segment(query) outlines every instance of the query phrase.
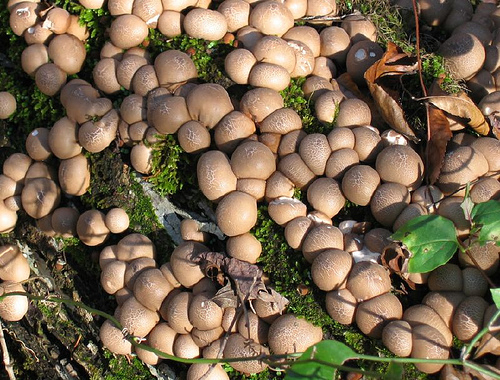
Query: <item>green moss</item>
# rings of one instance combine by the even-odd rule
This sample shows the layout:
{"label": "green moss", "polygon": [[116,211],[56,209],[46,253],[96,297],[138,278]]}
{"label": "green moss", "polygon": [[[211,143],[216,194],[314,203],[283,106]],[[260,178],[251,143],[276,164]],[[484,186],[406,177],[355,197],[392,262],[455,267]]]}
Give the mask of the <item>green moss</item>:
{"label": "green moss", "polygon": [[132,379],[137,380],[146,380],[153,379],[153,377],[145,365],[136,357],[131,357],[127,358],[121,355],[115,357],[112,353],[105,349],[104,355],[109,361],[109,372],[105,371],[104,378],[107,380],[128,380]]}

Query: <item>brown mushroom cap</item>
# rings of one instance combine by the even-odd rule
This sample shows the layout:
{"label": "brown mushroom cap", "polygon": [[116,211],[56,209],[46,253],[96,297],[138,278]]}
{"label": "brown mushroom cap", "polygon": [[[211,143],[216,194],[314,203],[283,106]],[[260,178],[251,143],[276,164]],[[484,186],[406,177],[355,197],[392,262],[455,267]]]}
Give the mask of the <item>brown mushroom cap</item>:
{"label": "brown mushroom cap", "polygon": [[264,34],[271,35],[281,36],[294,26],[294,19],[292,14],[288,8],[283,4],[276,1],[265,1],[257,4],[250,14],[249,21],[249,25],[254,27]]}
{"label": "brown mushroom cap", "polygon": [[219,151],[210,151],[203,154],[198,161],[197,168],[198,186],[205,196],[210,200],[217,201],[232,191],[236,190],[237,179],[233,172],[229,161],[226,155]]}
{"label": "brown mushroom cap", "polygon": [[27,214],[36,219],[42,218],[52,212],[59,205],[60,199],[60,189],[52,180],[45,178],[36,178],[29,181],[24,187],[21,195],[22,205]]}
{"label": "brown mushroom cap", "polygon": [[[493,242],[489,242],[482,246],[474,239],[471,242],[468,238],[464,243],[480,269],[482,269],[487,275],[492,276],[497,270],[499,265],[499,261],[500,248]],[[476,266],[466,253],[459,251],[459,261],[462,266]]]}
{"label": "brown mushroom cap", "polygon": [[132,334],[137,336],[144,337],[155,327],[159,320],[159,316],[157,312],[150,310],[142,305],[136,298],[132,296],[124,302],[121,308],[120,316],[119,320],[122,326],[128,330]]}
{"label": "brown mushroom cap", "polygon": [[406,357],[410,356],[412,348],[412,329],[409,323],[405,321],[400,320],[389,322],[384,328],[382,334],[382,340],[385,346],[393,353],[398,356],[402,357]]}
{"label": "brown mushroom cap", "polygon": [[317,133],[309,134],[300,141],[299,152],[300,156],[309,169],[316,175],[323,175],[325,171],[326,163],[331,153],[330,145],[325,135]]}
{"label": "brown mushroom cap", "polygon": [[214,329],[221,326],[222,323],[223,311],[216,303],[212,301],[204,294],[199,294],[193,298],[190,304],[188,312],[189,320],[195,328],[204,331]]}
{"label": "brown mushroom cap", "polygon": [[279,65],[268,63],[256,63],[252,68],[249,75],[248,82],[251,85],[255,87],[263,87],[271,89],[277,91],[282,91],[289,85],[290,81],[290,76],[286,69]]}
{"label": "brown mushroom cap", "polygon": [[340,189],[338,182],[330,178],[318,178],[310,185],[307,191],[307,199],[309,203],[314,209],[322,212],[332,219],[345,205],[345,198]]}
{"label": "brown mushroom cap", "polygon": [[138,46],[148,36],[148,26],[142,19],[137,16],[131,14],[119,15],[113,22],[112,22],[109,35],[112,43],[119,48],[126,49]]}
{"label": "brown mushroom cap", "polygon": [[380,339],[382,336],[383,329],[388,322],[401,319],[403,313],[403,309],[401,303],[397,297],[390,293],[385,293],[359,304],[356,311],[356,322],[360,330],[365,334],[372,338]]}
{"label": "brown mushroom cap", "polygon": [[46,63],[38,68],[35,74],[35,81],[37,86],[41,92],[49,96],[52,96],[59,92],[65,84],[67,78],[67,74],[56,65],[52,63]]}
{"label": "brown mushroom cap", "polygon": [[14,153],[7,158],[4,162],[3,167],[3,174],[11,179],[17,183],[22,184],[24,183],[24,179],[29,168],[33,160],[28,155],[21,153]]}
{"label": "brown mushroom cap", "polygon": [[[240,84],[248,84],[249,75],[253,67],[257,61],[255,57],[249,50],[245,49],[235,49],[226,56],[224,66],[225,70],[228,75],[235,83]],[[237,1],[243,1],[241,0],[234,0]],[[232,0],[225,0],[230,1]]]}
{"label": "brown mushroom cap", "polygon": [[175,277],[184,287],[191,288],[202,279],[204,275],[198,264],[193,261],[199,253],[208,251],[208,248],[201,244],[193,241],[189,241],[180,244],[173,252],[170,261],[173,273]]}
{"label": "brown mushroom cap", "polygon": [[134,295],[140,303],[149,309],[155,311],[159,311],[163,301],[173,288],[173,286],[167,280],[159,269],[153,268],[143,270],[136,278],[134,282],[133,289]]}
{"label": "brown mushroom cap", "polygon": [[233,153],[231,157],[231,169],[237,178],[251,178],[267,180],[271,174],[276,171],[276,162],[273,154],[267,146],[257,141],[248,141],[239,145]]}
{"label": "brown mushroom cap", "polygon": [[116,109],[112,109],[97,121],[89,121],[81,125],[78,131],[78,140],[80,145],[88,151],[92,153],[96,153],[105,149],[116,137],[120,117]]}
{"label": "brown mushroom cap", "polygon": [[[0,301],[0,318],[10,322],[18,321],[22,319],[28,310],[29,304],[28,297],[20,295],[15,296],[7,296],[4,300]],[[0,284],[0,296],[6,294],[16,292],[25,292],[22,284],[15,282],[9,281],[5,281]]]}
{"label": "brown mushroom cap", "polygon": [[397,218],[408,204],[410,203],[410,195],[407,187],[398,183],[389,183],[391,182],[380,185],[374,193],[370,202],[370,207],[373,215],[377,221],[386,227],[391,227]]}
{"label": "brown mushroom cap", "polygon": [[105,224],[105,215],[101,212],[97,210],[88,210],[81,214],[77,223],[77,233],[80,240],[85,244],[89,246],[95,246],[100,244],[104,242],[107,238],[109,234],[109,230]]}
{"label": "brown mushroom cap", "polygon": [[[278,65],[284,68],[288,73],[292,73],[296,65],[296,57],[293,49],[285,40],[275,36],[265,36],[259,40],[252,49],[252,52],[258,62],[263,62]],[[267,87],[266,85],[261,87]]]}
{"label": "brown mushroom cap", "polygon": [[[412,327],[412,348],[411,357],[415,358],[438,359],[447,359],[449,356],[449,347],[441,331],[435,327],[428,325],[418,325]],[[434,373],[440,370],[443,366],[443,364],[422,363],[415,363],[415,366],[421,371],[427,373]]]}
{"label": "brown mushroom cap", "polygon": [[52,153],[48,142],[49,136],[49,130],[46,128],[36,128],[29,134],[26,140],[26,150],[28,154],[33,160],[38,161],[43,161],[49,158]]}
{"label": "brown mushroom cap", "polygon": [[346,99],[341,101],[336,119],[336,127],[346,127],[359,126],[370,125],[372,118],[370,109],[366,102],[362,101],[363,100],[352,98],[354,99]]}
{"label": "brown mushroom cap", "polygon": [[432,308],[441,318],[445,323],[450,330],[452,327],[453,316],[460,303],[464,300],[466,296],[461,291],[457,292],[441,291],[431,291],[426,295],[422,301],[422,304],[426,305]]}
{"label": "brown mushroom cap", "polygon": [[0,247],[0,278],[4,281],[10,281],[19,282],[24,281],[28,279],[30,275],[30,268],[27,259],[23,255],[19,248],[15,245],[11,244],[7,244]]}
{"label": "brown mushroom cap", "polygon": [[488,304],[482,297],[476,296],[469,296],[462,301],[455,312],[452,325],[454,334],[461,340],[467,342],[471,340],[481,329],[483,325],[483,321],[486,309],[488,308]]}
{"label": "brown mushroom cap", "polygon": [[[236,333],[230,335],[224,349],[224,358],[234,358],[253,357],[259,355],[269,355],[269,349],[255,342],[250,342],[240,334]],[[250,360],[252,361],[236,362],[231,362],[231,366],[236,370],[245,373],[258,373],[267,368],[267,365],[260,360]]]}
{"label": "brown mushroom cap", "polygon": [[16,101],[15,97],[11,94],[5,91],[1,91],[3,92],[0,92],[0,119],[6,119],[8,118],[15,112],[16,108]]}
{"label": "brown mushroom cap", "polygon": [[357,302],[355,298],[352,294],[348,289],[337,289],[339,290],[334,290],[327,293],[325,302],[327,311],[330,316],[336,321],[342,324],[347,325],[352,324],[354,320],[355,316],[355,311],[357,306]]}
{"label": "brown mushroom cap", "polygon": [[443,56],[455,78],[460,79],[469,79],[477,73],[481,68],[485,60],[485,50],[482,44],[478,38],[468,33],[455,33],[439,47],[438,53]]}
{"label": "brown mushroom cap", "polygon": [[[391,288],[391,281],[388,273],[384,267],[375,263],[367,261],[361,261],[354,265],[349,275],[347,282],[347,288],[358,301],[359,302],[368,300],[382,294],[389,292]],[[366,285],[370,283],[370,287]]]}
{"label": "brown mushroom cap", "polygon": [[133,233],[126,236],[119,241],[117,245],[117,259],[122,261],[129,262],[138,258],[142,257],[155,258],[155,247],[151,240],[146,236],[139,233]]}
{"label": "brown mushroom cap", "polygon": [[72,237],[76,236],[76,227],[80,214],[76,209],[69,207],[60,207],[53,211],[51,222],[52,227],[56,235],[66,238]]}
{"label": "brown mushroom cap", "polygon": [[359,205],[365,206],[369,204],[372,197],[380,182],[380,177],[376,170],[366,165],[356,165],[349,169],[344,175],[342,182],[342,191],[347,199]]}
{"label": "brown mushroom cap", "polygon": [[125,339],[123,332],[119,329],[109,320],[105,320],[103,324],[100,329],[99,336],[103,346],[110,350],[112,352],[119,355],[126,355],[131,354],[132,350],[132,343]]}
{"label": "brown mushroom cap", "polygon": [[199,8],[195,8],[188,12],[184,18],[183,25],[185,31],[191,38],[199,38],[212,41],[220,40],[228,30],[228,27],[226,19],[223,14],[213,10]]}
{"label": "brown mushroom cap", "polygon": [[[208,380],[229,380],[229,377],[225,371],[220,364],[215,365],[207,364],[192,364],[187,372],[186,380],[196,380],[202,378]],[[205,358],[207,357],[204,355],[202,356]]]}
{"label": "brown mushroom cap", "polygon": [[304,25],[305,26],[296,26],[290,29],[284,34],[282,38],[286,40],[293,40],[302,42],[310,48],[312,52],[314,57],[318,57],[320,54],[320,40],[319,33],[313,27]]}
{"label": "brown mushroom cap", "polygon": [[304,319],[298,318],[292,314],[286,314],[281,316],[272,323],[269,329],[269,346],[273,353],[278,355],[297,352],[304,352],[306,349],[322,340],[323,334],[322,329],[311,324]]}
{"label": "brown mushroom cap", "polygon": [[[359,86],[365,86],[366,84],[364,77],[365,72],[368,68],[382,57],[384,51],[375,41],[365,40],[353,42],[353,46],[349,49],[346,59],[347,72]],[[356,24],[357,22],[353,20],[352,24]]]}
{"label": "brown mushroom cap", "polygon": [[[34,76],[37,69],[41,66],[49,61],[48,50],[44,44],[40,43],[36,43],[27,47],[27,48],[23,50],[21,57],[21,64],[24,71],[30,76]],[[3,101],[8,100],[5,97]]]}
{"label": "brown mushroom cap", "polygon": [[161,312],[162,316],[168,323],[171,328],[176,332],[180,334],[187,334],[194,328],[188,318],[188,313],[189,307],[192,301],[193,297],[192,293],[183,291],[182,291],[177,294],[173,296],[172,300],[169,300],[168,307],[165,307],[165,302],[162,306]]}
{"label": "brown mushroom cap", "polygon": [[[154,259],[147,257],[141,257],[128,262],[124,277],[125,285],[128,289],[133,290],[134,288],[135,282],[139,275],[144,271],[148,269],[156,269],[156,262]],[[115,245],[115,256],[116,258],[117,247]]]}
{"label": "brown mushroom cap", "polygon": [[336,114],[338,113],[339,105],[344,98],[344,94],[338,90],[334,90],[332,91],[327,91],[320,94],[315,100],[315,104],[314,104],[316,116],[321,123],[325,124],[329,124],[333,123]]}
{"label": "brown mushroom cap", "polygon": [[470,191],[471,200],[475,203],[480,203],[485,202],[489,200],[500,199],[500,183],[497,179],[489,177],[480,180],[475,184],[474,184]]}
{"label": "brown mushroom cap", "polygon": [[37,2],[26,1],[22,1],[14,5],[10,10],[10,16],[9,23],[12,30],[16,35],[20,36],[30,27],[34,26],[38,18],[38,14],[42,9],[42,4]]}
{"label": "brown mushroom cap", "polygon": [[453,222],[457,231],[458,236],[464,238],[469,232],[471,227],[470,222],[466,219],[461,206],[463,202],[463,197],[458,197],[455,196],[447,198],[440,202],[438,210],[439,215],[449,219]]}
{"label": "brown mushroom cap", "polygon": [[78,127],[77,123],[65,117],[63,117],[57,121],[49,131],[48,140],[49,149],[56,157],[63,160],[74,157],[80,153],[82,148],[78,141]]}
{"label": "brown mushroom cap", "polygon": [[423,162],[419,155],[410,147],[402,145],[394,145],[384,148],[378,155],[376,161],[376,167],[381,179],[385,182],[393,182],[403,184],[411,190],[415,189],[419,187],[423,177]]}
{"label": "brown mushroom cap", "polygon": [[236,236],[231,237],[227,240],[226,245],[226,250],[228,255],[232,257],[236,258],[240,260],[255,264],[262,251],[262,247],[259,241],[252,234],[248,233],[244,233],[244,234]]}
{"label": "brown mushroom cap", "polygon": [[320,34],[321,46],[321,55],[327,57],[331,59],[337,64],[344,65],[346,58],[348,52],[351,44],[349,36],[344,29],[336,26],[331,26],[322,30]]}
{"label": "brown mushroom cap", "polygon": [[68,159],[62,160],[60,164],[58,173],[59,183],[63,192],[72,195],[81,196],[86,192],[90,184],[90,173],[87,160],[85,156],[81,154],[80,154]]}
{"label": "brown mushroom cap", "polygon": [[221,85],[210,83],[206,83],[197,86],[187,95],[186,102],[189,113],[192,119],[198,121],[203,125],[210,129],[214,128],[223,117],[234,109],[228,94],[226,90]]}
{"label": "brown mushroom cap", "polygon": [[255,122],[261,122],[269,115],[276,110],[284,107],[283,99],[278,91],[267,88],[257,88],[246,92],[243,96],[240,102],[240,111],[250,118]]}
{"label": "brown mushroom cap", "polygon": [[187,54],[177,50],[168,50],[161,53],[156,57],[154,64],[159,83],[162,87],[177,86],[187,81],[197,78],[197,70],[193,62]]}
{"label": "brown mushroom cap", "polygon": [[483,154],[485,158],[488,162],[488,171],[492,172],[500,170],[500,166],[499,162],[500,156],[500,142],[496,139],[488,137],[481,137],[474,141],[471,145],[472,148],[478,151]]}
{"label": "brown mushroom cap", "polygon": [[308,187],[316,177],[314,173],[310,170],[299,154],[295,153],[287,155],[280,160],[278,166],[278,170],[290,180],[296,187],[300,189],[304,189]]}
{"label": "brown mushroom cap", "polygon": [[444,337],[447,347],[451,346],[452,340],[452,333],[448,328],[446,324],[436,312],[431,307],[421,304],[412,306],[404,311],[403,318],[406,321],[414,328],[418,325],[426,325],[431,326],[437,329]]}
{"label": "brown mushroom cap", "polygon": [[328,249],[321,252],[313,261],[311,269],[311,274],[314,282],[321,290],[328,291],[334,290],[343,286],[352,267],[352,257],[348,252],[335,249]]}
{"label": "brown mushroom cap", "polygon": [[311,264],[317,256],[325,249],[336,249],[343,250],[343,235],[337,227],[325,224],[320,224],[309,231],[304,240],[302,246],[302,252],[306,260]]}
{"label": "brown mushroom cap", "polygon": [[428,280],[428,286],[431,291],[455,291],[459,292],[462,291],[463,284],[462,281],[462,272],[458,265],[448,263],[437,268],[430,273]]}
{"label": "brown mushroom cap", "polygon": [[140,173],[145,174],[150,174],[152,170],[152,152],[153,152],[152,148],[147,146],[143,142],[134,146],[131,151],[130,157],[133,168]]}
{"label": "brown mushroom cap", "polygon": [[257,220],[257,207],[255,198],[245,193],[238,191],[234,191],[223,197],[219,203],[216,210],[216,214],[217,224],[223,233],[229,236],[236,236],[248,232],[255,224]]}
{"label": "brown mushroom cap", "polygon": [[69,75],[78,73],[81,69],[86,57],[86,51],[83,42],[73,35],[67,34],[62,34],[54,37],[49,44],[48,50],[48,54],[51,60],[61,69]]}
{"label": "brown mushroom cap", "polygon": [[111,261],[102,268],[100,279],[101,285],[105,291],[109,294],[115,294],[119,290],[125,287],[125,283],[124,278],[127,265],[125,262],[116,260]]}

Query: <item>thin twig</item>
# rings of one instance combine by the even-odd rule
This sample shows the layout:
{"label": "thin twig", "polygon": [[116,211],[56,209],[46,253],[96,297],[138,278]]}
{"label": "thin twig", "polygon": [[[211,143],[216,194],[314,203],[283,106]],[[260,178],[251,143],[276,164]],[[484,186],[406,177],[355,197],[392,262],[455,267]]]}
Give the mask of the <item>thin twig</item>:
{"label": "thin twig", "polygon": [[16,378],[14,373],[12,364],[8,350],[3,331],[3,325],[1,321],[0,322],[0,345],[2,350],[3,356],[3,361],[5,369],[8,375],[10,380],[15,380]]}

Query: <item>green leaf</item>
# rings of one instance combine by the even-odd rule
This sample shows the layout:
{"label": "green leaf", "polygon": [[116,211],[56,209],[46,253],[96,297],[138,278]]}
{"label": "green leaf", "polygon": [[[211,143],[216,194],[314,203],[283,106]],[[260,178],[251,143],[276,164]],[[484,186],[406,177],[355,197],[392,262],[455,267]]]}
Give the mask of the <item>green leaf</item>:
{"label": "green leaf", "polygon": [[334,376],[336,372],[335,365],[341,365],[347,360],[357,358],[357,354],[352,349],[340,342],[332,340],[325,340],[307,349],[302,355],[287,371],[285,380],[311,379],[320,380],[331,380]]}
{"label": "green leaf", "polygon": [[490,241],[495,241],[497,246],[500,246],[500,201],[491,200],[486,202],[477,204],[472,211],[472,217],[475,227],[480,227],[478,240],[481,246]]}
{"label": "green leaf", "polygon": [[500,309],[500,288],[496,288],[494,289],[490,289],[492,296],[492,298],[497,308]]}
{"label": "green leaf", "polygon": [[386,380],[399,380],[403,379],[404,371],[404,369],[402,363],[390,362],[387,371],[384,375],[383,379]]}
{"label": "green leaf", "polygon": [[423,215],[409,221],[401,227],[392,236],[393,239],[402,242],[406,247],[410,253],[410,258],[408,264],[408,272],[413,273],[424,273],[429,272],[438,267],[445,264],[455,253],[459,245],[456,236],[456,231],[453,222],[441,216],[433,215]]}

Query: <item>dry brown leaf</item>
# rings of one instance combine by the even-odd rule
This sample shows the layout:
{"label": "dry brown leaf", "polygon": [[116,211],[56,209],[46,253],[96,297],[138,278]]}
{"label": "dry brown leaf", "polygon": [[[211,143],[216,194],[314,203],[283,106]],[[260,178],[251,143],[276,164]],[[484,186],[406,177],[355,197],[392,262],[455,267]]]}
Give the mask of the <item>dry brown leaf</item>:
{"label": "dry brown leaf", "polygon": [[411,289],[415,290],[416,288],[415,283],[409,279],[408,264],[410,256],[409,252],[404,248],[400,242],[393,242],[385,247],[381,255],[381,259],[382,265],[388,269],[392,273],[399,275],[408,285]]}
{"label": "dry brown leaf", "polygon": [[396,131],[405,135],[414,141],[418,141],[418,139],[406,120],[404,112],[399,101],[400,93],[396,91],[383,83],[383,78],[387,76],[398,76],[415,73],[417,66],[416,60],[401,51],[402,50],[393,43],[388,43],[387,50],[381,59],[373,64],[364,74],[368,87],[380,114],[387,124]]}
{"label": "dry brown leaf", "polygon": [[429,140],[426,147],[426,166],[425,170],[428,180],[428,185],[433,185],[439,177],[444,160],[447,144],[452,136],[448,119],[443,111],[431,105],[430,104],[428,111],[428,127],[430,130]]}
{"label": "dry brown leaf", "polygon": [[465,93],[461,92],[462,93],[442,96],[431,96],[424,98],[430,103],[442,110],[454,116],[467,120],[467,124],[478,133],[482,135],[488,135],[490,128],[479,108],[474,103]]}

